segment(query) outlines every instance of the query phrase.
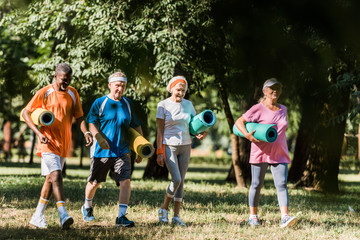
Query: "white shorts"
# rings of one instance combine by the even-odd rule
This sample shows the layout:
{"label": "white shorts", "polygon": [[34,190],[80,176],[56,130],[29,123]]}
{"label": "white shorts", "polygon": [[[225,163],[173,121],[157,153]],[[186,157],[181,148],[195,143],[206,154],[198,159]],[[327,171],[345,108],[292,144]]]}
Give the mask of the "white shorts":
{"label": "white shorts", "polygon": [[41,160],[41,175],[45,176],[49,174],[54,171],[59,170],[61,171],[64,165],[65,159],[64,157],[61,157],[53,153],[49,152],[46,152],[41,154],[42,155]]}

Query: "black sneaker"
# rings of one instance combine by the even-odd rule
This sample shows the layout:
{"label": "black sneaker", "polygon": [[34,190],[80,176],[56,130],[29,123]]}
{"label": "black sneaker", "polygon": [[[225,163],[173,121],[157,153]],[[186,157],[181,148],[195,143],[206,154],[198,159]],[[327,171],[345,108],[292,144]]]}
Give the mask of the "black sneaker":
{"label": "black sneaker", "polygon": [[123,217],[117,217],[116,220],[115,226],[118,227],[134,227],[135,225],[133,221],[128,220],[126,216],[121,216]]}

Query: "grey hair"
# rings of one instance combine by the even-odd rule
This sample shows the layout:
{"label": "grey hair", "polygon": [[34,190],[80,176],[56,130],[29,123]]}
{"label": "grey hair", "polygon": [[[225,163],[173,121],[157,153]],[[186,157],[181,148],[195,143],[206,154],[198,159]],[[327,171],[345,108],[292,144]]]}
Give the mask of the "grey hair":
{"label": "grey hair", "polygon": [[69,64],[65,63],[61,63],[57,65],[55,69],[55,73],[64,72],[66,74],[72,74],[73,72],[73,71]]}
{"label": "grey hair", "polygon": [[109,76],[108,80],[109,80],[113,77],[126,77],[126,76],[122,71],[118,71],[114,73]]}

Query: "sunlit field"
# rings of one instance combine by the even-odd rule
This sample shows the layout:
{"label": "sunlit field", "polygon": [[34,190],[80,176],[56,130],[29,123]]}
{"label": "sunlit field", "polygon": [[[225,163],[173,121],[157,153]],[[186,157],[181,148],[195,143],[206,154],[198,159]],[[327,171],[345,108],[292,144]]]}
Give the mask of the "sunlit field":
{"label": "sunlit field", "polygon": [[[280,215],[277,203],[276,191],[273,184],[271,173],[267,173],[265,183],[260,200],[260,208],[259,215],[261,222],[261,226],[255,229],[247,225],[248,214],[247,189],[239,189],[233,184],[224,182],[230,165],[201,163],[197,161],[190,166],[185,183],[185,195],[181,216],[187,227],[173,227],[169,225],[158,225],[157,220],[157,213],[162,201],[168,181],[148,180],[143,180],[142,176],[146,162],[137,165],[133,174],[132,187],[132,194],[128,211],[128,219],[135,221],[136,226],[130,229],[118,228],[113,227],[118,211],[117,200],[119,191],[114,182],[109,178],[97,192],[94,201],[94,210],[95,222],[85,223],[82,219],[80,208],[84,201],[84,190],[89,169],[89,159],[85,161],[83,168],[79,168],[78,159],[69,159],[67,167],[67,175],[64,180],[67,209],[75,221],[70,230],[61,231],[58,214],[53,197],[45,213],[49,225],[47,229],[37,229],[28,224],[37,204],[43,180],[40,176],[40,166],[38,158],[32,166],[26,163],[0,163],[0,239],[230,239],[360,239],[360,196],[360,176],[356,170],[350,168],[342,169],[339,177],[341,193],[337,195],[326,195],[316,192],[311,192],[301,189],[293,189],[289,183],[290,207],[291,215],[297,215],[299,219],[298,225],[291,229],[280,229]],[[169,217],[173,217],[171,209]]]}

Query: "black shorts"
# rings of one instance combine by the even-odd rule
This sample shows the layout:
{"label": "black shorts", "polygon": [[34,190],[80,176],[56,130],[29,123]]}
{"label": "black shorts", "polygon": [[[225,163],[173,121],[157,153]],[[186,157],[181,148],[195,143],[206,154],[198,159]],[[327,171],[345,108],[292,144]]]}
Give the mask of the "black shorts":
{"label": "black shorts", "polygon": [[126,153],[119,157],[101,158],[91,158],[90,174],[88,178],[88,182],[94,182],[96,183],[105,182],[109,169],[117,185],[119,185],[119,182],[131,178],[131,162],[130,153]]}

